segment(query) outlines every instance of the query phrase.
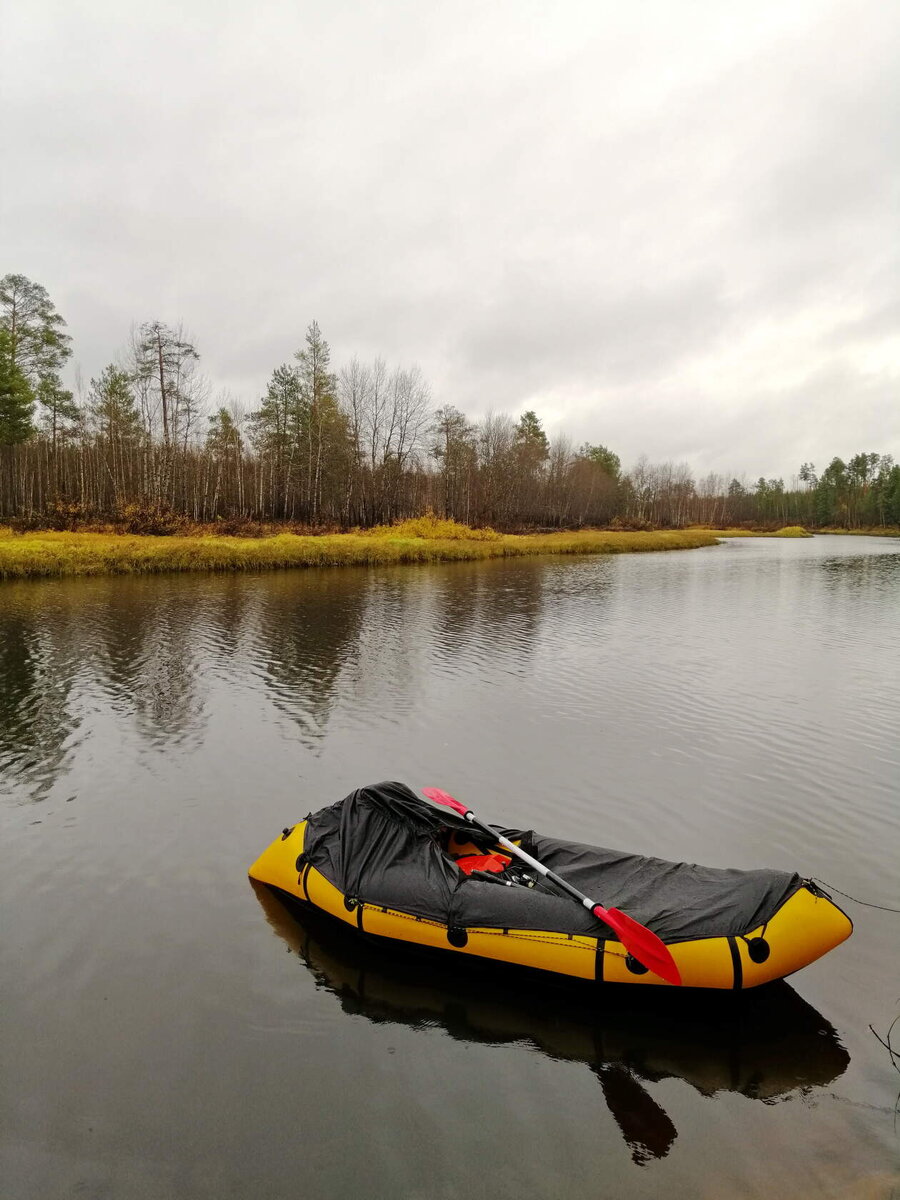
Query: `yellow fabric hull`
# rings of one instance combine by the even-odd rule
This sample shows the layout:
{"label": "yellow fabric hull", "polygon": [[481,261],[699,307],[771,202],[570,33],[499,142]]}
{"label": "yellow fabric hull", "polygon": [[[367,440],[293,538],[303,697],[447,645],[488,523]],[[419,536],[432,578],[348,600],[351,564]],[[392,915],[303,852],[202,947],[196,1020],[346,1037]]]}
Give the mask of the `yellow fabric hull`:
{"label": "yellow fabric hull", "polygon": [[[251,878],[301,900],[370,936],[533,968],[579,979],[666,987],[670,985],[629,959],[620,943],[591,937],[525,929],[466,928],[464,940],[444,924],[345,896],[308,862],[297,870],[297,857],[303,852],[306,824],[302,821],[271,844],[248,870]],[[785,902],[765,926],[736,937],[722,936],[672,943],[669,947],[686,987],[732,990],[748,989],[780,979],[810,964],[846,939],[852,931],[852,921],[827,897],[803,886]]]}

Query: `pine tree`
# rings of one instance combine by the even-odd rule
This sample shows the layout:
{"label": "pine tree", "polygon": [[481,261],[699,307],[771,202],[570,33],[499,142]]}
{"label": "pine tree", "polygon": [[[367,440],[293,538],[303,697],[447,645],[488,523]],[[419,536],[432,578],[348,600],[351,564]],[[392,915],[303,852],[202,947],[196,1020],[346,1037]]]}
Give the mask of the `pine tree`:
{"label": "pine tree", "polygon": [[549,457],[549,445],[547,437],[536,414],[529,409],[521,417],[515,428],[513,454],[515,470],[514,491],[520,518],[530,522],[541,519],[543,487],[546,463]]}
{"label": "pine tree", "polygon": [[547,437],[536,414],[530,410],[523,413],[515,428],[515,443],[520,464],[530,474],[540,468],[549,456],[549,446]]}
{"label": "pine tree", "polygon": [[[297,369],[289,364],[281,364],[273,373],[259,408],[250,414],[249,420],[251,441],[261,460],[263,468],[260,473],[260,507],[262,507],[262,490],[268,490],[272,516],[285,517],[291,512],[291,489],[295,463],[300,454],[298,443],[306,426],[304,402]],[[263,473],[268,474],[268,489],[264,486]]]}
{"label": "pine tree", "polygon": [[97,379],[92,379],[90,385],[89,409],[96,431],[98,445],[105,464],[105,477],[112,482],[112,497],[106,496],[107,506],[111,498],[112,508],[117,509],[128,499],[128,483],[133,483],[137,473],[133,466],[134,455],[142,440],[142,428],[132,388],[132,377],[114,364],[109,364]]}
{"label": "pine tree", "polygon": [[305,496],[307,518],[315,522],[320,516],[325,481],[324,476],[327,465],[332,462],[342,465],[347,471],[348,423],[337,402],[337,378],[330,370],[330,347],[314,320],[307,328],[305,348],[297,351],[294,357],[298,360],[301,395],[308,423],[306,442],[307,466]]}
{"label": "pine tree", "polygon": [[585,442],[579,447],[578,457],[585,459],[598,466],[613,480],[618,480],[621,473],[621,461],[618,455],[606,447],[600,444],[595,445]]}
{"label": "pine tree", "polygon": [[9,355],[13,365],[22,373],[32,390],[36,392],[41,380],[56,377],[71,353],[71,338],[64,331],[66,323],[56,310],[45,288],[18,274],[7,274],[0,282],[0,326],[9,336]]}
{"label": "pine tree", "polygon": [[240,452],[242,443],[241,434],[230,412],[224,407],[220,407],[214,415],[209,418],[209,427],[206,439],[206,449],[217,458],[225,459]]}
{"label": "pine tree", "polygon": [[141,425],[132,388],[132,380],[129,374],[114,364],[109,364],[103,371],[98,379],[92,379],[90,383],[90,412],[97,429],[98,436],[105,442],[133,443],[140,439]]}
{"label": "pine tree", "polygon": [[33,433],[32,415],[34,410],[34,395],[24,374],[16,365],[13,353],[12,340],[7,330],[0,327],[0,445],[15,445],[26,441]]}
{"label": "pine tree", "polygon": [[224,490],[228,502],[229,481],[231,485],[231,508],[236,504],[239,509],[242,502],[241,472],[242,440],[240,430],[231,413],[226,407],[220,406],[216,413],[209,418],[209,427],[206,439],[206,449],[214,469],[211,503],[211,514],[218,515],[220,498]]}
{"label": "pine tree", "polygon": [[51,452],[55,455],[58,441],[68,436],[81,414],[71,391],[63,388],[58,373],[48,373],[40,379],[37,388],[37,398],[43,424],[50,436],[51,442]]}
{"label": "pine tree", "polygon": [[433,436],[429,451],[430,455],[440,463],[443,488],[443,515],[468,523],[470,519],[471,491],[471,481],[477,460],[476,431],[461,411],[448,404],[436,411],[430,429]]}

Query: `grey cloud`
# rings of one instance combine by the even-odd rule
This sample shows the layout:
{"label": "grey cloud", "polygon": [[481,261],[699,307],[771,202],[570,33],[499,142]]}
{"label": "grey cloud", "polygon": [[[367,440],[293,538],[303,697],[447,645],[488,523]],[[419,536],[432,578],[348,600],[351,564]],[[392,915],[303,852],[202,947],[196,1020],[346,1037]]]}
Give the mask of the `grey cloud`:
{"label": "grey cloud", "polygon": [[892,317],[900,298],[896,204],[900,11],[876,2],[691,4],[517,3],[262,5],[195,3],[185,10],[163,4],[145,12],[92,0],[79,8],[39,0],[12,12],[7,23],[0,152],[15,165],[0,196],[2,270],[19,270],[47,286],[68,322],[86,376],[113,357],[135,319],[185,320],[213,382],[254,402],[273,367],[290,356],[315,316],[341,361],[355,354],[421,363],[438,398],[478,416],[489,407],[537,408],[551,429],[614,443],[624,456],[689,457],[697,467],[781,473],[799,454],[812,404],[838,453],[878,424],[877,448],[900,455]]}
{"label": "grey cloud", "polygon": [[[579,439],[601,440],[619,449],[626,464],[645,452],[654,460],[686,461],[698,474],[713,471],[729,476],[781,476],[789,482],[804,460],[823,466],[836,455],[846,456],[865,449],[896,454],[887,415],[892,414],[896,430],[896,378],[883,372],[867,373],[839,362],[813,372],[789,389],[753,388],[724,405],[713,392],[673,391],[664,398],[650,390],[633,389],[611,402],[608,396],[567,409],[563,424]],[[635,426],[639,426],[643,436],[635,436]]]}
{"label": "grey cloud", "polygon": [[577,287],[565,280],[566,263],[554,274],[517,271],[499,288],[497,294],[478,308],[471,334],[460,350],[461,370],[501,381],[510,367],[532,390],[555,381],[595,383],[599,386],[620,382],[635,383],[656,377],[702,347],[712,348],[728,327],[729,312],[720,282],[712,278],[683,279],[667,286],[622,291],[610,296],[602,275],[592,282],[579,279]]}
{"label": "grey cloud", "polygon": [[[900,294],[882,306],[870,308],[864,316],[839,323],[832,331],[829,339],[831,344],[839,347],[897,336],[900,329]],[[897,284],[898,293],[900,293],[900,284]]]}

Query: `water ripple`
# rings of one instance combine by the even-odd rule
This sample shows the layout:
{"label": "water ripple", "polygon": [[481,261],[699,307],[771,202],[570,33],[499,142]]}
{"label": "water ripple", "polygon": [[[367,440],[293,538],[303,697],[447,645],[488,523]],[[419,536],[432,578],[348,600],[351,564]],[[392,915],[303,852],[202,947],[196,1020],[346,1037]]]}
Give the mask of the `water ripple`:
{"label": "water ripple", "polygon": [[[302,988],[247,912],[246,866],[278,829],[358,785],[385,777],[448,787],[493,819],[598,843],[720,865],[794,867],[879,903],[897,905],[900,757],[900,542],[819,537],[802,542],[740,541],[708,551],[608,559],[493,562],[431,568],[297,572],[267,576],[52,581],[0,587],[0,905],[16,919],[0,950],[0,998],[20,1073],[3,1095],[28,1132],[56,1124],[82,1145],[81,1112],[115,1129],[121,1145],[152,1117],[158,1145],[171,1145],[224,1095],[205,1136],[240,1141],[248,1111],[267,1096],[269,1073],[295,1056],[289,1079],[314,1078],[316,1098],[334,1074],[344,1103],[366,1076],[384,1103],[402,1107],[405,1091],[373,1065],[373,1034],[312,988]],[[712,1094],[693,1107],[675,1087],[667,1094],[687,1151],[665,1163],[712,1160],[735,1194],[771,1194],[785,1127],[799,1146],[813,1136],[878,1166],[891,1158],[890,1132],[870,1124],[845,1135],[846,1108],[819,1094],[827,1119],[810,1118],[810,1102],[751,1114]],[[854,940],[801,980],[842,1025],[853,1060],[846,1099],[890,1110],[892,1079],[866,1023],[888,1024],[896,997],[896,923],[865,909]],[[580,1083],[549,1057],[514,1074],[527,1050],[511,1041],[502,1058],[480,1063],[488,1078],[509,1070],[507,1095],[563,1096]],[[536,1099],[540,1117],[515,1135],[566,1138],[593,1093],[583,1093],[555,1119]],[[425,1067],[467,1096],[469,1043]],[[391,1061],[398,1071],[415,1072],[421,1042]],[[283,1092],[269,1114],[295,1120]],[[676,1175],[672,1194],[700,1194],[700,1189]],[[382,1114],[368,1106],[365,1119],[383,1132]]]}

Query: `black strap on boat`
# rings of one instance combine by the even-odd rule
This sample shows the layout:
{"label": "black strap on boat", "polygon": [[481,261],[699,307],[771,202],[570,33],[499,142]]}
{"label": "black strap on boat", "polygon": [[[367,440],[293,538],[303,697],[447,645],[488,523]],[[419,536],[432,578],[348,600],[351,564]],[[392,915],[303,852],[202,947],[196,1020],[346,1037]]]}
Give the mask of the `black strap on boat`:
{"label": "black strap on boat", "polygon": [[737,943],[737,939],[733,936],[728,936],[727,938],[732,960],[734,975],[734,981],[733,986],[734,990],[741,990],[743,985],[743,968],[739,949]]}
{"label": "black strap on boat", "polygon": [[344,896],[343,902],[345,909],[349,912],[356,912],[355,920],[359,930],[363,932],[363,912],[365,905],[358,897],[352,896]]}
{"label": "black strap on boat", "polygon": [[304,899],[309,903],[310,899],[307,884],[307,879],[311,868],[311,864],[307,862],[304,863],[298,879],[298,883],[303,892]]}
{"label": "black strap on boat", "polygon": [[603,966],[606,942],[598,938],[595,955],[594,976],[596,982],[603,982]]}

